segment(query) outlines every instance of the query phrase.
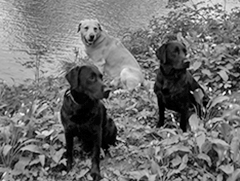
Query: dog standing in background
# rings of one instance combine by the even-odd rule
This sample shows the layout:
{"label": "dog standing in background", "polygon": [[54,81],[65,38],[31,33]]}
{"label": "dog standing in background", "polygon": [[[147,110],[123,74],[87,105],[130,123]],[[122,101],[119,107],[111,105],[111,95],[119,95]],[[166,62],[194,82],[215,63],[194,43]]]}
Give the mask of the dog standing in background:
{"label": "dog standing in background", "polygon": [[[163,126],[165,118],[164,116],[165,108],[176,111],[181,114],[180,121],[180,125],[181,129],[185,132],[187,128],[189,118],[192,113],[190,109],[194,106],[198,110],[200,110],[202,105],[199,104],[195,99],[192,93],[199,88],[203,92],[204,96],[203,101],[204,106],[209,99],[202,88],[195,80],[187,69],[190,63],[186,58],[187,52],[186,48],[181,42],[177,41],[170,41],[162,45],[156,52],[156,56],[160,61],[160,65],[155,82],[154,91],[157,97],[159,110],[159,119],[157,124],[157,128]],[[201,115],[201,111],[198,111],[200,117]]]}
{"label": "dog standing in background", "polygon": [[140,85],[144,85],[144,77],[142,73],[141,69],[137,61],[134,57],[124,46],[119,40],[107,34],[102,28],[100,24],[97,20],[90,19],[86,19],[81,21],[79,25],[78,32],[80,32],[81,38],[84,45],[85,45],[86,53],[93,62],[99,69],[102,73],[105,72],[109,77],[113,78],[112,85],[117,86],[120,82],[125,89],[131,90]]}
{"label": "dog standing in background", "polygon": [[90,172],[92,177],[94,181],[98,181],[101,179],[100,170],[100,149],[102,148],[106,151],[110,145],[114,145],[116,140],[117,133],[117,129],[115,124],[113,120],[109,118],[106,112],[106,108],[100,100],[108,97],[110,90],[103,84],[102,79],[102,75],[99,71],[96,66],[83,66],[73,68],[68,74],[67,72],[66,78],[70,85],[70,89],[65,92],[64,98],[62,107],[60,112],[61,118],[62,123],[64,128],[66,141],[67,168],[68,172],[72,167],[73,161],[73,138],[76,136],[82,141],[84,150],[92,152],[92,166]]}

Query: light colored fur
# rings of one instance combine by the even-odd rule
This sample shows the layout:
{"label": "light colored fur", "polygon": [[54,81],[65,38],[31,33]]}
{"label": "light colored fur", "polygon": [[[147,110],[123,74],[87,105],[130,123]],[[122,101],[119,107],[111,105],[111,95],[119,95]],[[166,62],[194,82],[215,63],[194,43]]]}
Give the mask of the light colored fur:
{"label": "light colored fur", "polygon": [[79,30],[83,44],[85,45],[85,49],[86,53],[93,62],[99,69],[102,73],[104,72],[113,79],[112,84],[117,85],[120,81],[125,89],[131,90],[140,85],[144,83],[144,77],[142,73],[141,69],[138,63],[134,57],[124,46],[121,41],[116,38],[110,36],[107,32],[103,30],[100,24],[97,20],[88,19],[80,22],[79,26]]}

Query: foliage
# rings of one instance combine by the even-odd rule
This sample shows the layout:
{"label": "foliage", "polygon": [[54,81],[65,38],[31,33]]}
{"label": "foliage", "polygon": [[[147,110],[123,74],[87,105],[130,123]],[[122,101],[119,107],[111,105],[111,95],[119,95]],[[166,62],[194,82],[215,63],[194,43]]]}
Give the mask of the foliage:
{"label": "foliage", "polygon": [[[230,13],[225,12],[222,6],[218,4],[211,6],[202,6],[203,2],[200,2],[192,7],[183,5],[169,12],[168,16],[157,17],[153,17],[149,24],[148,28],[146,30],[141,29],[137,31],[128,31],[123,38],[124,44],[131,50],[133,54],[140,54],[152,55],[159,46],[172,36],[176,36],[176,38],[184,43],[187,47],[190,59],[192,63],[190,69],[196,79],[203,83],[205,87],[210,87],[212,92],[219,94],[230,89],[233,91],[239,89],[238,81],[239,83],[239,73],[240,61],[239,57],[240,53],[240,13],[239,8],[232,9]],[[138,49],[138,52],[133,50]]]}
{"label": "foliage", "polygon": [[[102,154],[104,158],[101,162],[101,170],[104,180],[131,181],[143,181],[172,180],[176,181],[187,180],[226,181],[240,180],[240,132],[239,128],[240,118],[240,93],[236,91],[239,87],[239,49],[239,11],[233,10],[229,13],[224,12],[220,5],[209,7],[199,7],[195,4],[194,8],[182,6],[172,11],[165,17],[154,17],[151,21],[148,28],[135,31],[127,31],[123,37],[124,44],[132,51],[144,70],[145,78],[150,81],[155,81],[155,71],[159,66],[153,53],[159,45],[172,35],[185,43],[189,51],[189,58],[193,61],[190,70],[194,76],[204,87],[208,87],[208,92],[212,98],[207,107],[205,118],[201,120],[194,114],[189,118],[190,130],[186,133],[182,133],[178,125],[177,116],[169,110],[166,114],[168,123],[162,128],[156,130],[155,126],[158,115],[156,97],[152,90],[140,89],[129,92],[119,89],[112,91],[108,100],[104,101],[109,113],[114,119],[119,131],[117,139],[118,143],[115,147],[111,147],[108,154]],[[88,173],[91,164],[88,155],[81,152],[81,144],[76,140],[74,151],[74,168],[68,173],[63,169],[67,162],[64,156],[65,150],[65,142],[63,129],[59,117],[59,112],[64,92],[68,85],[63,77],[57,78],[39,78],[37,82],[16,86],[8,86],[4,83],[0,83],[0,180],[79,180],[83,181],[92,179]],[[75,59],[73,62],[63,64],[63,72],[67,71],[78,63]]]}

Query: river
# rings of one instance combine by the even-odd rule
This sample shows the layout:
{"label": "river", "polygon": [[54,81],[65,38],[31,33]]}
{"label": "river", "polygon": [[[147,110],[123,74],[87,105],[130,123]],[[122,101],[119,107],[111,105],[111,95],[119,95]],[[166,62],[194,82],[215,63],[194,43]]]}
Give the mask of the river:
{"label": "river", "polygon": [[168,11],[165,7],[167,3],[166,0],[0,0],[0,64],[0,79],[5,81],[10,84],[21,83],[26,79],[35,79],[34,73],[36,60],[40,60],[41,76],[58,75],[59,69],[59,61],[64,60],[70,60],[74,58],[74,48],[79,46],[80,37],[77,32],[77,28],[80,20],[88,18],[95,18],[99,20],[104,28],[112,35],[117,36],[120,32],[126,28],[134,28],[145,27],[153,15],[166,15]]}

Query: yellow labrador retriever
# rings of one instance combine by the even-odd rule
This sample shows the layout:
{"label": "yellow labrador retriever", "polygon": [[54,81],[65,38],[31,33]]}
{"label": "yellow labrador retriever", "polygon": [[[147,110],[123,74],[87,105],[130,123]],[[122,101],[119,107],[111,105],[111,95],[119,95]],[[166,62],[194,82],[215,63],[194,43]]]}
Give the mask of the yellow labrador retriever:
{"label": "yellow labrador retriever", "polygon": [[104,72],[112,78],[113,78],[112,84],[116,86],[120,80],[124,88],[131,90],[140,85],[144,85],[144,77],[142,73],[141,69],[138,63],[131,53],[129,52],[119,40],[107,34],[102,28],[98,20],[88,19],[81,21],[78,28],[78,32],[80,32],[82,41],[85,46],[86,53],[93,62],[99,69],[102,73]]}

